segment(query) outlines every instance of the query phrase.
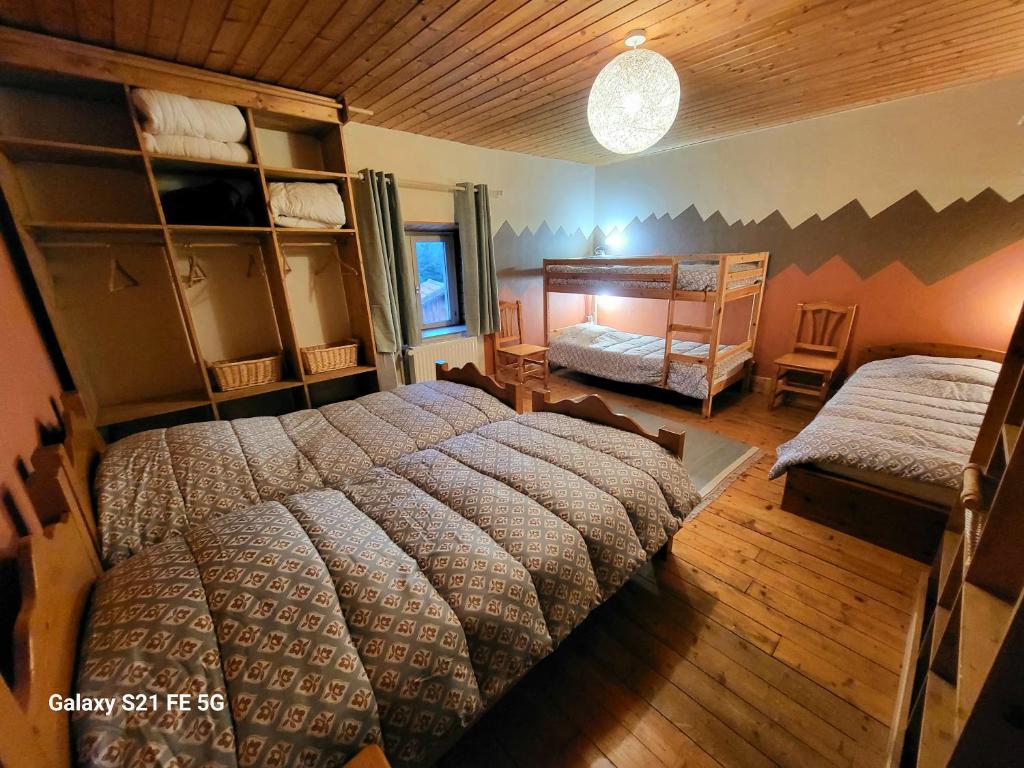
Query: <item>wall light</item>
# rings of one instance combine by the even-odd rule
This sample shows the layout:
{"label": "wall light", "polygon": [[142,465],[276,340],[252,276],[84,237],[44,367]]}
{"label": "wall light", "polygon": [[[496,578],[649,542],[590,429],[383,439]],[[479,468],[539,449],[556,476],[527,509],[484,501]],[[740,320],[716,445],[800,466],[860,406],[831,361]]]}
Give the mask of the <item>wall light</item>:
{"label": "wall light", "polygon": [[618,251],[625,246],[625,237],[619,232],[613,232],[606,236],[604,241],[607,248]]}

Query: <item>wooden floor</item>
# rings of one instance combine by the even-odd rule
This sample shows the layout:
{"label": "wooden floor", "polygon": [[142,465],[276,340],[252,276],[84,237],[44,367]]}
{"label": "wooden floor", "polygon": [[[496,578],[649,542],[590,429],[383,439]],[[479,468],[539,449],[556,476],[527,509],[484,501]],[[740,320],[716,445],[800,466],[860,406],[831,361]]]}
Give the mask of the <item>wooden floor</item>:
{"label": "wooden floor", "polygon": [[657,416],[709,429],[764,448],[765,454],[723,494],[675,536],[672,555],[626,585],[467,733],[439,765],[535,768],[543,766],[849,766],[881,766],[893,712],[914,589],[923,569],[912,561],[779,510],[784,482],[766,479],[777,445],[793,436],[813,414],[790,406],[768,413],[763,395],[726,396],[711,422],[702,421],[697,407],[664,392],[647,401],[557,376],[551,386],[558,397],[593,391]]}

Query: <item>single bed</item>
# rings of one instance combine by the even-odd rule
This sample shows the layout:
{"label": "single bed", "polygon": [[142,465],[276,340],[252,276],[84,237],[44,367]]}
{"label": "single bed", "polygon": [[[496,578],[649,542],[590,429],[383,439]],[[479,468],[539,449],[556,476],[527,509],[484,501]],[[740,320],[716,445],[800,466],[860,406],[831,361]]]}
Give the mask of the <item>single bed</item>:
{"label": "single bed", "polygon": [[950,509],[958,496],[964,467],[968,462],[1000,369],[1001,353],[973,348],[917,344],[866,349],[862,364],[804,430],[778,448],[778,459],[769,476],[788,475],[783,508],[931,563]]}
{"label": "single bed", "polygon": [[[91,580],[98,576],[77,665],[77,695],[119,703],[112,711],[81,712],[73,715],[74,748],[82,765],[168,764],[173,756],[204,766],[267,765],[339,766],[368,744],[381,744],[393,765],[428,765],[482,713],[667,542],[698,498],[680,461],[682,436],[664,431],[650,437],[626,417],[612,414],[598,398],[552,403],[535,394],[533,412],[488,420],[430,444],[324,480],[322,487],[286,494],[279,483],[266,486],[271,500],[236,507],[221,504],[222,495],[186,493],[182,524],[140,541],[141,550],[102,573],[93,544],[97,538],[82,477],[94,447],[75,429],[63,449],[35,456],[34,497],[41,508],[66,514],[46,535],[29,537],[24,557],[26,601],[15,644],[38,672],[18,680],[39,694],[25,716],[41,721],[25,742],[35,749],[58,735],[66,716],[48,711],[44,696],[72,693],[70,649]],[[142,462],[122,464],[140,496],[159,498],[165,485]],[[262,486],[255,476],[277,453],[243,448],[237,474],[251,473],[257,496]],[[304,484],[309,467],[291,457],[273,472],[279,478],[294,469]],[[172,452],[168,461],[176,478],[196,457]],[[197,487],[216,487],[226,475],[216,470],[194,479]],[[168,694],[189,695],[190,711],[168,707]],[[129,712],[122,702],[141,693],[146,709]],[[52,615],[55,589],[62,589],[62,613]],[[451,389],[459,403],[474,395]],[[61,576],[46,583],[56,566]]]}
{"label": "single bed", "polygon": [[[630,333],[588,322],[569,326],[558,331],[550,341],[548,357],[550,363],[584,373],[620,382],[649,385],[660,385],[664,370],[665,338]],[[708,396],[707,368],[699,363],[680,362],[673,360],[670,364],[666,387],[683,395],[703,400]],[[718,352],[725,358],[715,366],[714,380],[716,384],[742,375],[745,364],[753,358],[752,352],[748,348],[731,355],[732,345],[718,345]],[[707,359],[709,344],[685,341],[672,341],[672,353]]]}

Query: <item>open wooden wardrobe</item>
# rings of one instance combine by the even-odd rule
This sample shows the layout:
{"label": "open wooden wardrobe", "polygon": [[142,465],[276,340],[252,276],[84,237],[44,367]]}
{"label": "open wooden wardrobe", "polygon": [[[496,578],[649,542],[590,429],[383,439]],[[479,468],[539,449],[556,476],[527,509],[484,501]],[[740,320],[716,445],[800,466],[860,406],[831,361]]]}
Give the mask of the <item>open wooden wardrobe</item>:
{"label": "open wooden wardrobe", "polygon": [[[54,58],[39,62],[43,50],[10,45],[0,55],[0,184],[65,361],[95,423],[114,435],[134,425],[284,412],[375,390],[374,345],[342,130],[346,117],[344,106],[324,98],[111,52],[91,60]],[[335,209],[324,222],[274,212],[297,189],[321,194]],[[198,121],[214,139],[174,135],[175,130],[192,131]]]}

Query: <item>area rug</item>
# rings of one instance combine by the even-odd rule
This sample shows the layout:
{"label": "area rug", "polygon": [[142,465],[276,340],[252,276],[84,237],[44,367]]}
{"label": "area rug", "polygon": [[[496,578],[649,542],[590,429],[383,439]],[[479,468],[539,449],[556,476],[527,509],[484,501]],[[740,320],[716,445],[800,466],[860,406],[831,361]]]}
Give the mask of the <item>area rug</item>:
{"label": "area rug", "polygon": [[685,426],[684,463],[694,484],[701,495],[701,501],[688,515],[687,520],[691,519],[717,498],[745,471],[760,458],[762,451],[758,448],[697,427]]}

